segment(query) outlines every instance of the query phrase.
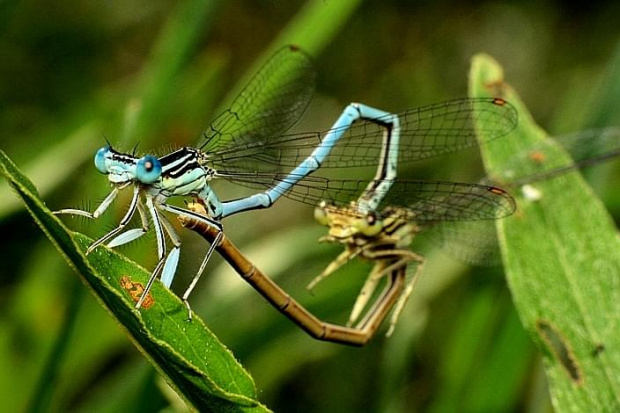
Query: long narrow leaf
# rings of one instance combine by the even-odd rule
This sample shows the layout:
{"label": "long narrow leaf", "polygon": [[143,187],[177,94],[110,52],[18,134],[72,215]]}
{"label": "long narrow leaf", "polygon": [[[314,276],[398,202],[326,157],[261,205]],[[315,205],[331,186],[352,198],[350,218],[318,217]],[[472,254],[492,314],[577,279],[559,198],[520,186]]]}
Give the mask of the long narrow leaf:
{"label": "long narrow leaf", "polygon": [[138,311],[134,309],[135,290],[146,283],[149,272],[117,253],[104,247],[99,248],[86,257],[83,252],[92,241],[83,235],[71,232],[46,207],[38,195],[35,187],[17,168],[4,153],[0,150],[0,173],[7,179],[37,223],[59,251],[82,278],[111,315],[122,325],[137,346],[185,400],[199,410],[262,411],[267,409],[256,400],[256,390],[253,380],[237,361],[229,350],[224,347],[196,315],[191,322],[187,321],[186,308],[175,295],[158,282],[153,286],[151,305]]}
{"label": "long narrow leaf", "polygon": [[[513,190],[519,207],[514,216],[498,221],[500,243],[510,289],[521,320],[543,355],[553,403],[557,411],[620,411],[620,336],[617,331],[620,315],[620,244],[614,224],[604,206],[576,171],[565,175]],[[524,177],[543,166],[550,167],[569,164],[571,158],[551,140],[544,151],[538,150],[516,167],[508,161],[516,154],[523,153],[533,144],[549,137],[536,123],[517,94],[504,80],[501,67],[487,55],[474,57],[470,75],[470,95],[475,96],[500,96],[513,104],[519,111],[519,126],[510,139],[482,147],[487,169],[499,182],[508,181],[512,171]],[[503,170],[502,166],[509,163],[513,171]]]}

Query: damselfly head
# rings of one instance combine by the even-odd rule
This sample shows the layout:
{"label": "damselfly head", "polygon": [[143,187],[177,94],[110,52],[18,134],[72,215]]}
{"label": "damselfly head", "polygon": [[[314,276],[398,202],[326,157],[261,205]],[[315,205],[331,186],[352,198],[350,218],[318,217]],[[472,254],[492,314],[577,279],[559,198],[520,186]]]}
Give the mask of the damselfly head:
{"label": "damselfly head", "polygon": [[329,238],[342,240],[357,236],[368,237],[373,237],[381,233],[383,226],[383,222],[374,211],[363,212],[358,210],[352,206],[346,207],[339,207],[322,202],[315,210],[314,216],[318,223],[329,227]]}
{"label": "damselfly head", "polygon": [[94,162],[97,170],[103,174],[108,175],[108,180],[112,183],[118,185],[124,185],[136,180],[136,168],[139,160],[136,157],[119,152],[113,149],[110,145],[106,145],[97,151],[95,155]]}

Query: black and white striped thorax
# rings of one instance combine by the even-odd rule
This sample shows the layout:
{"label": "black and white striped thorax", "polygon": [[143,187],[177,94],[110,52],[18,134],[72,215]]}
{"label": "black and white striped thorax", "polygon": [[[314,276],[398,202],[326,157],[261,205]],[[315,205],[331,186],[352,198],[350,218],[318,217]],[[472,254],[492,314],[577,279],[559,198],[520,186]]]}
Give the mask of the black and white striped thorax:
{"label": "black and white striped thorax", "polygon": [[196,149],[188,147],[184,147],[158,159],[162,166],[162,178],[178,179],[187,173],[201,168],[205,173],[208,179],[214,174],[214,170],[204,164],[206,160],[205,154]]}

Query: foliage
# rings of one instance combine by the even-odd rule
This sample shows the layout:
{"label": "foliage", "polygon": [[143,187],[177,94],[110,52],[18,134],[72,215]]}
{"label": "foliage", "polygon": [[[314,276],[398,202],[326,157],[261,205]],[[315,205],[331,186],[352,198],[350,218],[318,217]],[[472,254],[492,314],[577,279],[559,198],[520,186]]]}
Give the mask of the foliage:
{"label": "foliage", "polygon": [[[265,57],[283,44],[297,43],[314,57],[319,75],[317,97],[297,130],[327,129],[349,101],[361,101],[393,112],[465,95],[470,57],[483,50],[497,58],[538,123],[553,133],[618,124],[619,10],[614,3],[596,3],[583,10],[544,2],[434,2],[284,1],[196,2],[72,2],[67,4],[40,2],[5,2],[0,8],[0,86],[0,146],[34,183],[51,210],[100,201],[110,189],[92,166],[92,154],[108,139],[121,149],[160,153],[174,147],[193,144],[213,116],[226,105]],[[415,249],[428,256],[424,274],[389,341],[380,334],[367,348],[353,349],[314,341],[274,310],[226,266],[212,262],[191,299],[192,306],[254,378],[258,400],[276,411],[338,411],[479,411],[548,410],[550,401],[539,352],[529,339],[532,335],[550,372],[554,401],[559,404],[558,388],[567,395],[586,393],[592,373],[614,365],[613,341],[599,331],[599,323],[614,329],[612,315],[567,327],[560,313],[540,324],[527,312],[526,279],[508,270],[509,292],[500,269],[468,268],[422,242]],[[134,411],[184,407],[106,310],[84,289],[9,188],[0,181],[1,254],[0,397],[7,411],[40,410]],[[283,200],[271,210],[242,214],[225,223],[227,234],[255,263],[322,318],[343,322],[368,268],[354,264],[308,294],[303,287],[340,252],[315,242],[325,231],[312,221],[312,211]],[[452,159],[425,162],[410,171],[412,178],[476,181],[482,174],[475,154],[462,153]],[[200,239],[179,228],[183,238],[180,270],[172,289],[183,292],[207,247]],[[619,217],[620,197],[613,184],[619,173],[612,165],[587,172],[589,181],[614,217]],[[86,225],[78,220],[62,218],[67,227],[96,238],[118,223],[127,199],[120,199],[103,217]],[[595,275],[580,273],[570,281],[588,297],[598,294],[607,261],[594,260]],[[146,268],[153,268],[155,246],[152,238],[118,250]],[[576,385],[554,352],[567,341],[585,380]],[[131,315],[128,294],[113,283],[112,297]],[[225,200],[241,193],[218,182],[215,190]],[[611,379],[595,400],[610,400]],[[597,314],[615,303],[598,301]],[[609,223],[593,228],[609,236]],[[553,278],[551,289],[569,283]],[[570,288],[564,308],[573,308]],[[568,333],[586,332],[575,341]],[[357,172],[337,171],[341,178]],[[519,315],[510,301],[513,291]],[[248,383],[246,396],[255,396]]]}
{"label": "foliage", "polygon": [[[514,301],[523,324],[539,347],[544,357],[554,405],[558,411],[612,411],[620,409],[620,383],[615,373],[620,367],[620,343],[613,327],[618,321],[620,303],[615,298],[620,275],[620,243],[613,220],[577,171],[515,189],[519,210],[513,217],[497,222],[507,277]],[[487,167],[500,182],[537,173],[541,173],[541,163],[551,170],[570,163],[570,157],[537,126],[516,92],[505,83],[500,65],[486,55],[476,55],[473,60],[470,78],[471,94],[477,96],[498,95],[518,106],[520,121],[512,139],[502,145],[487,145],[482,147]],[[545,139],[549,142],[546,148],[537,150],[517,164],[512,161],[515,153],[523,153]]]}

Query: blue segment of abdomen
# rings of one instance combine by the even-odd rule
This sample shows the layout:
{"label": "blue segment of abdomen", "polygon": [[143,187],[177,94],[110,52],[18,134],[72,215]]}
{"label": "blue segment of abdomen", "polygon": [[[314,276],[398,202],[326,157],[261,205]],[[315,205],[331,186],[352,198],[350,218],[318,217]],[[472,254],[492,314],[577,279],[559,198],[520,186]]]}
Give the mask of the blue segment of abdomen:
{"label": "blue segment of abdomen", "polygon": [[[253,209],[266,208],[272,205],[278,198],[284,194],[295,184],[318,169],[334,147],[353,123],[360,118],[383,125],[394,122],[398,123],[397,116],[368,106],[353,103],[347,106],[341,115],[316,149],[297,167],[285,178],[272,188],[262,193],[256,194],[246,198],[222,203],[222,218],[240,212]],[[388,156],[397,156],[396,151],[390,150]],[[398,143],[398,135],[395,139],[397,149]]]}

